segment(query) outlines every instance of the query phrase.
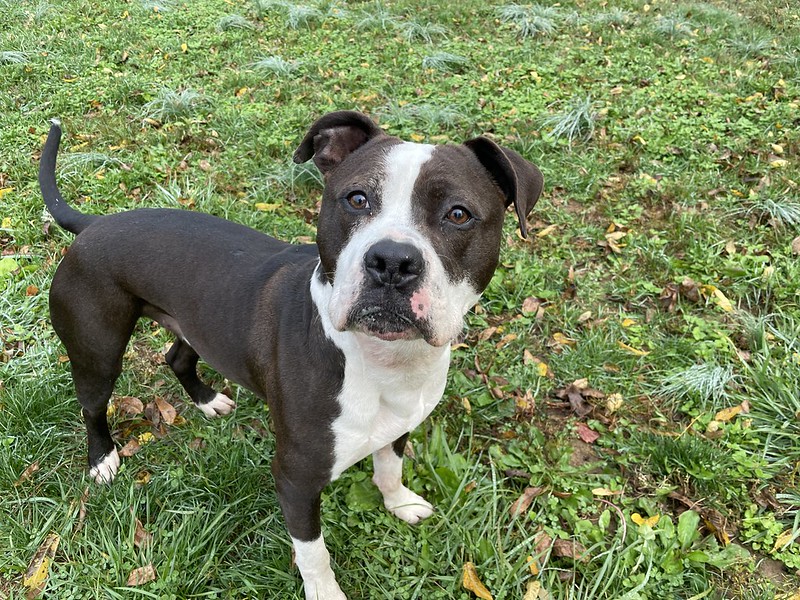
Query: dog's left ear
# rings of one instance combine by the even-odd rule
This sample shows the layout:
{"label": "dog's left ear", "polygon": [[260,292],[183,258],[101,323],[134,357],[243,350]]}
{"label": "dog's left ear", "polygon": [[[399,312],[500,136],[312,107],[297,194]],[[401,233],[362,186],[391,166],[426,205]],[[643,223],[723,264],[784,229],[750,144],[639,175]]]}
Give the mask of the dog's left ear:
{"label": "dog's left ear", "polygon": [[540,196],[543,186],[543,176],[539,169],[516,152],[498,145],[490,139],[483,137],[477,137],[464,143],[477,157],[481,163],[491,175],[506,197],[506,206],[513,204],[516,212],[522,237],[527,237],[527,230],[526,219]]}
{"label": "dog's left ear", "polygon": [[325,176],[355,150],[370,140],[376,137],[386,135],[381,128],[365,115],[354,111],[336,111],[323,116],[312,125],[294,154],[293,159],[295,163],[302,163],[308,161],[312,156],[315,164],[321,173]]}

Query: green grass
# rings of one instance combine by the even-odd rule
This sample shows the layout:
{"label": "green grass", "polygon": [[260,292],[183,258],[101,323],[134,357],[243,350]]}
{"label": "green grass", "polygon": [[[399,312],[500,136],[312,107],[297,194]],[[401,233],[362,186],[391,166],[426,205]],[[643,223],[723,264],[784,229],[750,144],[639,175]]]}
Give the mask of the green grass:
{"label": "green grass", "polygon": [[[509,217],[500,266],[469,324],[465,346],[456,349],[444,402],[411,439],[416,458],[406,462],[408,484],[438,507],[420,527],[409,528],[386,513],[369,478],[369,461],[348,471],[324,493],[323,526],[342,587],[351,598],[472,599],[461,583],[463,564],[471,561],[495,599],[519,599],[536,582],[554,599],[781,599],[800,588],[800,491],[796,472],[800,459],[800,262],[792,243],[800,234],[800,9],[786,0],[525,3],[485,2],[213,0],[0,2],[0,469],[0,597],[24,597],[23,574],[48,534],[60,535],[43,596],[58,598],[300,598],[302,594],[268,468],[274,449],[266,408],[247,391],[231,386],[239,409],[229,418],[211,423],[193,410],[160,356],[170,336],[143,321],[128,352],[115,397],[165,398],[184,419],[161,432],[143,417],[113,417],[119,444],[147,432],[159,435],[126,460],[114,486],[97,487],[85,470],[85,436],[62,349],[48,322],[47,291],[57,263],[73,237],[46,221],[36,181],[36,163],[51,118],[60,117],[66,131],[58,172],[66,198],[86,212],[105,213],[145,206],[169,206],[221,215],[290,241],[313,241],[322,180],[313,167],[292,164],[291,155],[313,119],[331,109],[362,109],[391,133],[419,141],[453,144],[486,132],[541,166],[546,191],[530,219],[530,239],[520,240]],[[587,417],[578,418],[558,392],[582,378]],[[133,589],[125,584],[133,569],[153,564],[157,580]],[[513,517],[509,508],[529,488],[539,489],[521,515]],[[137,520],[154,541],[139,545]],[[220,388],[226,383],[208,369],[204,376]]]}

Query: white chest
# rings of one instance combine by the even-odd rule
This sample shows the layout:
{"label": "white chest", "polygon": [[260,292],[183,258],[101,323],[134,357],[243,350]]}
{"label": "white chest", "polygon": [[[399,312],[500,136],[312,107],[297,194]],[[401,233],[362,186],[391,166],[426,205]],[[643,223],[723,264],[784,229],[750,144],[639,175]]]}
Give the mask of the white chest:
{"label": "white chest", "polygon": [[345,469],[379,449],[389,445],[404,434],[416,428],[431,412],[441,398],[444,390],[449,362],[449,347],[438,348],[435,356],[430,356],[426,348],[419,347],[425,351],[426,357],[418,356],[398,364],[381,364],[374,354],[361,352],[353,353],[346,352],[345,380],[338,400],[341,412],[332,425],[335,440],[334,451],[334,463],[331,476],[332,480],[338,478]]}

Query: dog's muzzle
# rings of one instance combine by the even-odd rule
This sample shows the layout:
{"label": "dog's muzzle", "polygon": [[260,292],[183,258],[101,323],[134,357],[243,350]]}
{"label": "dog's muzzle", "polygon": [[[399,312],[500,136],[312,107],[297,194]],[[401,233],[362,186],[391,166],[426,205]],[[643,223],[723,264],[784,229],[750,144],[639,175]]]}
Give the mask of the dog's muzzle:
{"label": "dog's muzzle", "polygon": [[385,239],[375,243],[365,253],[362,266],[365,276],[363,288],[348,316],[348,328],[385,340],[428,338],[428,315],[430,307],[430,300],[422,285],[426,271],[426,265],[422,252],[412,244]]}

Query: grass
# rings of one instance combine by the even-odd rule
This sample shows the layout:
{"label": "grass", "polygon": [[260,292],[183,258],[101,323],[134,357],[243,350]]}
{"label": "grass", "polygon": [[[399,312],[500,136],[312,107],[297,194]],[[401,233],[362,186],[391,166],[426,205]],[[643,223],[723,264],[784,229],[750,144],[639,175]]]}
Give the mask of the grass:
{"label": "grass", "polygon": [[[36,161],[51,117],[61,117],[66,132],[58,172],[65,196],[86,212],[105,213],[143,206],[169,206],[218,214],[290,241],[313,241],[322,181],[313,166],[292,164],[291,154],[313,119],[328,110],[354,108],[367,112],[392,134],[419,141],[453,144],[484,133],[538,163],[545,176],[545,193],[529,221],[530,238],[521,241],[507,218],[500,265],[455,354],[444,401],[410,440],[416,457],[405,465],[408,484],[438,506],[433,518],[410,529],[387,514],[369,478],[369,461],[348,471],[324,492],[323,525],[341,584],[351,598],[467,599],[476,597],[462,586],[463,564],[470,562],[495,599],[542,599],[788,599],[800,586],[800,491],[797,480],[800,382],[800,262],[793,250],[800,231],[799,11],[794,3],[772,0],[532,4],[467,0],[461,3],[252,1],[23,3],[0,0],[5,27],[0,32],[0,317],[0,599],[25,597],[24,574],[47,535],[59,535],[42,598],[302,597],[268,467],[275,448],[264,405],[234,384],[235,415],[210,423],[193,409],[162,360],[168,334],[142,321],[114,396],[173,403],[182,419],[161,431],[143,415],[112,418],[118,444],[152,433],[109,488],[92,485],[86,473],[84,433],[62,348],[48,323],[47,292],[57,263],[73,237],[46,222],[36,182]],[[125,585],[134,569],[153,564],[156,580],[140,586]],[[516,517],[509,509],[528,490],[528,506]],[[203,376],[219,388],[227,384],[207,368]],[[573,412],[566,389],[576,404],[590,411],[582,418]]]}

